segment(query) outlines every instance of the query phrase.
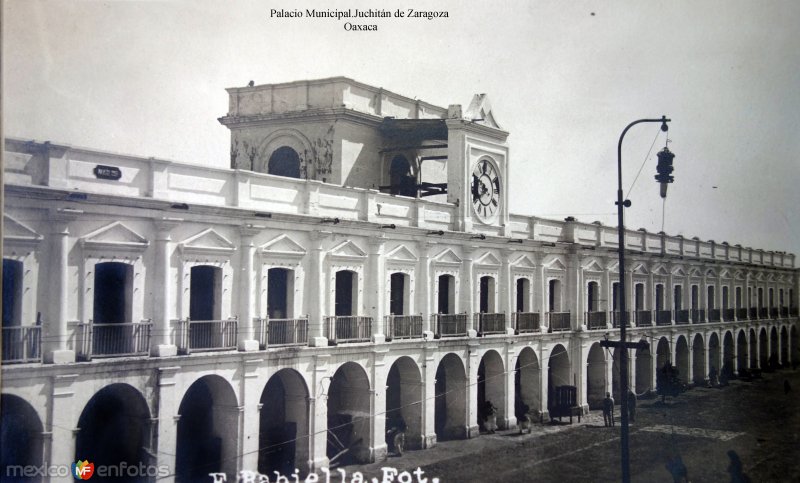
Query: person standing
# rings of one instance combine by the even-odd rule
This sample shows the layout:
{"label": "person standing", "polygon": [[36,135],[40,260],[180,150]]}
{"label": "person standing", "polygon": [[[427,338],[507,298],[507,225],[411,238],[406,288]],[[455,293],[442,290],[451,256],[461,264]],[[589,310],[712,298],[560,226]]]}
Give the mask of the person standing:
{"label": "person standing", "polygon": [[604,424],[606,427],[610,426],[614,427],[614,401],[611,397],[610,393],[608,391],[604,400],[603,401],[603,410]]}
{"label": "person standing", "polygon": [[636,407],[637,402],[635,393],[629,390],[627,402],[628,406],[629,418],[630,423],[635,421]]}

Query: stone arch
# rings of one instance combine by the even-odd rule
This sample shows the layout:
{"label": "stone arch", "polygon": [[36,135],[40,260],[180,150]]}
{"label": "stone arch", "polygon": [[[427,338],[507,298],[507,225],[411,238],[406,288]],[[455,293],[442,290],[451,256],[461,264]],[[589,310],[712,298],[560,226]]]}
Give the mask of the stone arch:
{"label": "stone arch", "polygon": [[[621,367],[621,351],[617,347],[612,352],[612,364],[611,393],[614,400],[615,404],[621,404],[622,399],[621,386],[621,379],[620,375]],[[630,359],[628,369],[630,370]]]}
{"label": "stone arch", "polygon": [[707,376],[705,354],[705,344],[702,335],[698,333],[692,339],[692,362],[693,382],[699,385],[703,384]]}
{"label": "stone arch", "polygon": [[642,395],[654,389],[654,382],[652,379],[652,355],[649,346],[645,348],[637,348],[635,352],[635,394]]}
{"label": "stone arch", "polygon": [[300,171],[301,177],[309,179],[316,179],[315,164],[309,162],[314,156],[314,150],[310,141],[304,134],[295,129],[279,129],[268,136],[261,142],[257,151],[258,156],[253,162],[253,166],[249,168],[256,172],[269,173],[269,167],[270,161],[275,153],[282,148],[288,148],[294,151],[297,155],[301,164]]}
{"label": "stone arch", "polygon": [[[385,428],[388,435],[388,430],[394,427],[406,426],[406,447],[413,449],[419,449],[424,447],[424,434],[422,426],[422,384],[420,370],[414,360],[407,356],[402,356],[393,363],[387,376],[386,389]],[[389,438],[387,434],[387,443],[389,443]]]}
{"label": "stone arch", "polygon": [[284,475],[289,475],[297,468],[308,470],[307,463],[309,456],[309,423],[308,419],[309,405],[309,393],[305,380],[296,370],[286,368],[278,371],[270,377],[262,392],[260,399],[258,473],[272,475],[275,470]]}
{"label": "stone arch", "polygon": [[236,394],[228,381],[220,376],[212,374],[199,378],[187,389],[180,403],[177,433],[176,461],[175,476],[178,483],[198,481],[208,477],[208,473],[223,472],[230,478],[234,477],[236,470],[239,410]]}
{"label": "stone arch", "polygon": [[721,369],[720,362],[720,345],[719,336],[716,332],[712,332],[709,336],[708,341],[708,357],[709,365],[707,369],[707,376],[714,372],[719,375]]}
{"label": "stone arch", "polygon": [[770,348],[769,352],[768,367],[771,370],[776,370],[779,366],[779,342],[778,331],[777,327],[773,326],[769,333],[770,339],[769,348]]}
{"label": "stone arch", "polygon": [[440,360],[437,370],[435,382],[435,430],[438,440],[455,439],[462,439],[468,437],[467,430],[466,406],[467,396],[467,382],[464,364],[459,356],[449,352]]}
{"label": "stone arch", "polygon": [[736,342],[737,346],[737,351],[736,370],[738,374],[742,371],[747,370],[748,366],[748,347],[746,331],[741,329],[738,333]]}
{"label": "stone arch", "polygon": [[[128,467],[137,467],[141,464],[148,465],[152,463],[150,413],[148,405],[143,395],[136,388],[124,383],[114,383],[104,387],[94,394],[84,407],[78,421],[78,430],[75,442],[75,460],[88,460],[98,466],[120,467],[121,463],[126,463]],[[109,477],[107,481],[117,480]]]}
{"label": "stone arch", "polygon": [[488,350],[481,359],[478,370],[477,393],[477,406],[478,426],[482,428],[486,429],[484,424],[487,416],[484,409],[487,402],[491,402],[497,408],[496,415],[497,424],[501,429],[505,429],[505,423],[506,419],[505,408],[506,393],[505,386],[505,371],[503,361],[500,355],[494,350]]}
{"label": "stone arch", "polygon": [[607,391],[607,376],[606,353],[599,343],[595,342],[590,348],[587,357],[587,378],[586,385],[587,401],[590,409],[602,409],[602,402]]}
{"label": "stone arch", "polygon": [[789,337],[787,327],[783,326],[781,329],[781,360],[784,367],[788,367],[790,359],[789,358]]}
{"label": "stone arch", "polygon": [[656,354],[656,362],[658,370],[662,369],[668,362],[672,362],[669,340],[665,337],[661,337],[657,343]]}
{"label": "stone arch", "polygon": [[676,361],[675,366],[678,372],[678,379],[685,384],[689,383],[688,377],[689,367],[689,350],[688,343],[684,335],[680,335],[676,341],[675,352],[675,357]]}
{"label": "stone arch", "polygon": [[800,361],[800,338],[797,327],[793,325],[790,330],[791,348],[791,352],[792,366],[795,367]]}
{"label": "stone arch", "polygon": [[749,343],[749,368],[752,369],[758,368],[758,336],[755,329],[751,328],[750,332]]}
{"label": "stone arch", "polygon": [[571,385],[571,369],[569,355],[567,351],[563,345],[557,344],[552,350],[549,357],[548,362],[548,411],[555,400],[555,387],[566,385]]}
{"label": "stone arch", "polygon": [[301,162],[300,155],[294,148],[287,146],[281,146],[271,154],[267,163],[267,173],[272,175],[293,178],[301,178]]}
{"label": "stone arch", "polygon": [[734,337],[732,331],[726,331],[723,337],[723,353],[722,366],[720,369],[720,374],[723,375],[729,380],[733,375],[735,370],[734,353]]}
{"label": "stone arch", "polygon": [[[328,431],[337,437],[328,439],[327,455],[331,463],[349,464],[370,462],[372,445],[371,430],[370,396],[371,392],[368,375],[362,366],[352,361],[345,363],[339,367],[332,377],[328,393],[327,405],[328,409],[327,421],[328,425]],[[335,443],[334,439],[338,440],[345,448],[351,448],[347,453],[339,454],[342,448]]]}
{"label": "stone arch", "polygon": [[759,359],[759,366],[762,370],[766,370],[768,367],[769,354],[768,353],[768,333],[766,328],[762,327],[759,333],[758,339]]}
{"label": "stone arch", "polygon": [[534,350],[530,347],[524,347],[520,352],[516,362],[515,373],[515,413],[518,419],[523,414],[525,405],[530,409],[528,410],[541,409],[541,382],[540,384],[541,373],[539,360]]}
{"label": "stone arch", "polygon": [[[43,462],[43,425],[40,418],[32,405],[20,397],[9,394],[1,394],[0,399],[0,467],[3,471],[12,466],[25,466],[29,465],[39,467]],[[17,481],[42,481],[37,477],[32,479],[26,478]]]}

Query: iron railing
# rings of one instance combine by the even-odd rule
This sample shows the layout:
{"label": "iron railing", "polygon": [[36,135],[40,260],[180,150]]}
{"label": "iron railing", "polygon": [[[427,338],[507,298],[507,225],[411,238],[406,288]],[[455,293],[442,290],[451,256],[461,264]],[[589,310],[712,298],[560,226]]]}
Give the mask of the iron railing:
{"label": "iron railing", "polygon": [[762,319],[766,319],[769,317],[768,310],[766,307],[761,307],[763,308],[759,308],[758,314],[758,318]]}
{"label": "iron railing", "polygon": [[689,323],[690,319],[690,310],[686,309],[681,310],[675,310],[675,319],[676,325],[684,325]]}
{"label": "iron railing", "polygon": [[739,320],[747,320],[748,318],[748,309],[746,308],[737,308],[739,309],[735,309],[736,317]]}
{"label": "iron railing", "polygon": [[790,316],[797,317],[799,312],[798,311],[798,307],[791,307],[789,311]]}
{"label": "iron railing", "polygon": [[21,326],[17,327],[2,327],[2,362],[6,364],[34,362],[40,362],[42,357],[41,348],[41,326]]}
{"label": "iron railing", "polygon": [[626,327],[630,327],[630,313],[627,311],[621,314],[620,311],[612,311],[612,322],[614,328],[619,328],[623,320],[625,321]]}
{"label": "iron railing", "polygon": [[476,323],[477,327],[476,329],[479,335],[500,334],[504,334],[506,331],[506,320],[505,313],[475,313],[473,319]]}
{"label": "iron railing", "polygon": [[705,310],[703,309],[692,309],[691,312],[691,318],[692,324],[700,324],[705,323]]}
{"label": "iron railing", "polygon": [[305,345],[308,343],[308,317],[304,318],[284,319],[255,318],[256,338],[259,342],[260,348],[264,349],[270,347]]}
{"label": "iron railing", "polygon": [[178,321],[177,334],[178,351],[187,354],[194,352],[228,350],[235,349],[237,345],[238,329],[238,321],[235,317],[225,320],[216,320],[198,321],[187,319]]}
{"label": "iron railing", "polygon": [[571,330],[571,321],[570,312],[547,312],[548,320],[548,324],[549,332],[554,332],[567,331]]}
{"label": "iron railing", "polygon": [[435,337],[450,337],[467,336],[467,322],[468,316],[465,312],[461,314],[434,314],[436,325]]}
{"label": "iron railing", "polygon": [[777,307],[774,307],[770,308],[770,317],[773,318],[778,318],[780,314],[779,310]]}
{"label": "iron railing", "polygon": [[585,315],[587,327],[590,330],[605,329],[607,326],[607,315],[605,311],[592,311],[590,312],[586,312]]}
{"label": "iron railing", "polygon": [[402,339],[421,338],[423,334],[423,319],[422,315],[392,315],[385,316],[386,326],[386,334],[387,340],[398,339]]}
{"label": "iron railing", "polygon": [[734,321],[735,319],[735,309],[722,309],[722,320],[725,321]]}
{"label": "iron railing", "polygon": [[709,309],[708,312],[708,321],[711,322],[720,322],[721,320],[721,310],[719,309]]}
{"label": "iron railing", "polygon": [[657,326],[666,326],[671,325],[672,321],[672,312],[669,310],[656,310],[656,319],[655,321]]}
{"label": "iron railing", "polygon": [[512,317],[516,334],[524,333],[539,332],[541,331],[540,322],[540,313],[524,312],[516,312],[512,313]]}
{"label": "iron railing", "polygon": [[87,323],[78,324],[77,355],[81,360],[90,360],[94,358],[109,357],[142,356],[149,355],[152,327],[152,323],[148,318],[138,323],[114,323],[96,324],[91,320]]}
{"label": "iron railing", "polygon": [[758,319],[758,309],[754,307],[751,307],[749,310],[749,318],[750,320],[754,320]]}
{"label": "iron railing", "polygon": [[781,317],[785,318],[789,316],[789,308],[787,307],[781,307],[780,310]]}
{"label": "iron railing", "polygon": [[635,311],[636,323],[636,327],[641,327],[652,326],[652,311],[646,310],[639,310]]}
{"label": "iron railing", "polygon": [[329,316],[325,318],[325,336],[331,344],[360,342],[370,342],[372,335],[372,318],[368,316]]}

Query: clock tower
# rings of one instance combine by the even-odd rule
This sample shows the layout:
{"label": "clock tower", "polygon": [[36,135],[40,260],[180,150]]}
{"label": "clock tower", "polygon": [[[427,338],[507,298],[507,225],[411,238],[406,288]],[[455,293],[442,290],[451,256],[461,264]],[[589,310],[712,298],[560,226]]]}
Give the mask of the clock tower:
{"label": "clock tower", "polygon": [[463,231],[505,236],[510,235],[508,204],[508,185],[509,163],[507,139],[508,133],[499,126],[494,118],[488,98],[485,94],[477,94],[473,99],[467,110],[463,113],[459,105],[449,106],[447,123],[448,132],[448,201],[457,205],[459,217],[457,224],[459,230]]}

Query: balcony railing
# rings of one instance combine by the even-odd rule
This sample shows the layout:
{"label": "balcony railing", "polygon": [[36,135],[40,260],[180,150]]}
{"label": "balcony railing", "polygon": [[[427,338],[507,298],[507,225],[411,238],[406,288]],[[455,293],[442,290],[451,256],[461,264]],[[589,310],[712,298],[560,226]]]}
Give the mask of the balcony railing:
{"label": "balcony railing", "polygon": [[636,322],[636,327],[643,327],[652,326],[652,312],[648,310],[639,310],[635,312]]}
{"label": "balcony railing", "polygon": [[421,338],[423,334],[423,319],[422,315],[385,315],[386,327],[386,334],[387,340],[402,339]]}
{"label": "balcony railing", "polygon": [[789,316],[789,308],[787,307],[781,307],[780,309],[780,313],[781,317],[786,318]]}
{"label": "balcony railing", "polygon": [[605,329],[607,326],[607,317],[605,311],[594,311],[592,312],[586,312],[585,314],[587,326],[589,330]]}
{"label": "balcony railing", "polygon": [[766,307],[763,307],[759,309],[758,314],[758,318],[762,319],[766,319],[769,317],[768,310]]}
{"label": "balcony railing", "polygon": [[752,306],[749,310],[749,318],[750,320],[754,320],[758,319],[758,309],[753,307]]}
{"label": "balcony railing", "polygon": [[198,321],[186,319],[178,321],[177,334],[177,340],[178,350],[182,353],[227,350],[236,349],[238,332],[238,322],[235,318],[224,320],[216,320]]}
{"label": "balcony railing", "polygon": [[452,337],[467,336],[467,322],[468,316],[465,312],[461,314],[435,314],[436,329],[435,334],[436,337]]}
{"label": "balcony railing", "polygon": [[305,345],[308,343],[308,318],[284,319],[255,318],[256,338],[259,342],[260,348]]}
{"label": "balcony railing", "polygon": [[78,325],[78,357],[83,360],[91,360],[92,358],[134,356],[149,356],[152,327],[152,322],[147,319],[137,323],[113,323],[97,324],[90,320],[88,323],[82,323]]}
{"label": "balcony railing", "polygon": [[571,330],[571,321],[570,312],[547,312],[549,332],[554,332],[567,331]]}
{"label": "balcony railing", "polygon": [[473,320],[476,322],[477,328],[478,335],[502,334],[506,333],[506,320],[505,313],[476,313]]}
{"label": "balcony railing", "polygon": [[682,325],[689,324],[690,316],[690,312],[687,308],[683,310],[675,310],[675,319],[676,325]]}
{"label": "balcony railing", "polygon": [[516,312],[512,314],[515,332],[516,334],[524,333],[541,332],[539,313],[523,312]]}
{"label": "balcony railing", "polygon": [[771,308],[770,309],[770,318],[775,318],[773,319],[779,318],[780,314],[779,310],[777,307],[773,307]]}
{"label": "balcony railing", "polygon": [[667,326],[671,325],[672,317],[672,312],[668,310],[657,310],[656,313],[656,326]]}
{"label": "balcony railing", "polygon": [[735,309],[736,317],[739,320],[747,320],[748,318],[748,309],[746,308],[737,308],[739,309]]}
{"label": "balcony railing", "polygon": [[691,318],[692,324],[701,324],[705,323],[705,310],[701,309],[692,309],[691,312]]}
{"label": "balcony railing", "polygon": [[735,319],[735,309],[722,309],[722,320],[725,321],[734,321]]}
{"label": "balcony railing", "polygon": [[711,322],[720,322],[721,320],[721,310],[719,309],[709,309],[708,314],[708,321]]}
{"label": "balcony railing", "polygon": [[626,327],[630,327],[630,313],[627,311],[621,314],[620,311],[613,311],[612,316],[613,328],[619,328],[623,320],[625,321]]}
{"label": "balcony railing", "polygon": [[17,327],[2,327],[2,362],[6,364],[18,363],[37,362],[41,362],[41,326],[21,326]]}
{"label": "balcony railing", "polygon": [[798,317],[798,307],[792,307],[794,308],[790,308],[789,312],[790,316],[794,317]]}
{"label": "balcony railing", "polygon": [[331,344],[361,342],[370,342],[372,334],[372,318],[368,316],[329,316],[325,318],[325,336]]}

